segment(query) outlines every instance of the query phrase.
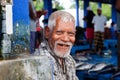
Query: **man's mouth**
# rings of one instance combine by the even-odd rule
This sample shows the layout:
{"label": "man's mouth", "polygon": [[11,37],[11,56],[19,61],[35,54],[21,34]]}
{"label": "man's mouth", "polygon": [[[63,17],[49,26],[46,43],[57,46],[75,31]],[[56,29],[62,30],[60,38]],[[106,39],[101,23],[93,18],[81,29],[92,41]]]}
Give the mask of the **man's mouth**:
{"label": "man's mouth", "polygon": [[58,43],[59,46],[64,47],[69,47],[71,45],[65,44]]}
{"label": "man's mouth", "polygon": [[68,42],[59,42],[61,41],[57,42],[59,41],[55,42],[54,52],[55,52],[57,56],[62,57],[68,56],[70,52],[71,46],[72,48],[72,43]]}

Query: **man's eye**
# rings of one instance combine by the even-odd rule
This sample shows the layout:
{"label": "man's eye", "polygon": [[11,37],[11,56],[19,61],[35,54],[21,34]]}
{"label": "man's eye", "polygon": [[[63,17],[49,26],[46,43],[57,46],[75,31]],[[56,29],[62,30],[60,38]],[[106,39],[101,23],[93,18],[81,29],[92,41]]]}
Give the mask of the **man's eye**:
{"label": "man's eye", "polygon": [[67,33],[70,35],[68,36],[75,36],[75,33],[71,32]]}
{"label": "man's eye", "polygon": [[56,34],[60,35],[60,34],[64,33],[61,31],[57,31]]}

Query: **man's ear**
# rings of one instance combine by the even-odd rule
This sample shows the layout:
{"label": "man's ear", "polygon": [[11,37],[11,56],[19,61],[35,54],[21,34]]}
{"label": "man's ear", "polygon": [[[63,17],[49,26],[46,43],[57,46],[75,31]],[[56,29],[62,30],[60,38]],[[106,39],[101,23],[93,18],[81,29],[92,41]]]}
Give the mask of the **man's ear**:
{"label": "man's ear", "polygon": [[50,31],[49,27],[45,27],[45,38],[48,39],[50,35]]}

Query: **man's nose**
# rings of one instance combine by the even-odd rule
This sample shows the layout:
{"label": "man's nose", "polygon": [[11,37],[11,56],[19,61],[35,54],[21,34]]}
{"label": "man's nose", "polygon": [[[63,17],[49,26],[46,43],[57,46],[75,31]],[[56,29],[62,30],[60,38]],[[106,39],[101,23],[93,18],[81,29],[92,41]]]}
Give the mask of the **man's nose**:
{"label": "man's nose", "polygon": [[66,42],[69,41],[69,36],[66,32],[66,34],[63,34],[62,39],[62,40]]}

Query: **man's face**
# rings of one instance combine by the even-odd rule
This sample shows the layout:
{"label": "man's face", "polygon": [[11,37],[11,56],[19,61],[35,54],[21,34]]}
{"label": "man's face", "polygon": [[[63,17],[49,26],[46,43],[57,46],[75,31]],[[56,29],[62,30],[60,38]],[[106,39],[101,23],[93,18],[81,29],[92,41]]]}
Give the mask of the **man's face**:
{"label": "man's face", "polygon": [[101,10],[99,8],[97,11],[98,15],[101,15]]}
{"label": "man's face", "polygon": [[73,22],[63,22],[60,18],[59,20],[58,18],[57,23],[52,32],[54,33],[51,33],[51,35],[48,40],[52,49],[56,56],[61,57],[63,58],[68,56],[72,47],[73,43],[74,45],[75,37],[75,26]]}

